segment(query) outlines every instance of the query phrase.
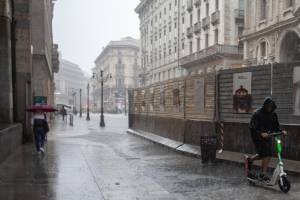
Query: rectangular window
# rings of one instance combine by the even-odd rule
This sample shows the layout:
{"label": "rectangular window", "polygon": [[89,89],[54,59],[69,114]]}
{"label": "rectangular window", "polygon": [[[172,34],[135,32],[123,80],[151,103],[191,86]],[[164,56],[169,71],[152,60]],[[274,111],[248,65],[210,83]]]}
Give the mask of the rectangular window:
{"label": "rectangular window", "polygon": [[209,17],[209,3],[207,3],[206,6],[206,17]]}
{"label": "rectangular window", "polygon": [[169,10],[173,9],[172,8],[172,4],[170,2],[169,6]]}
{"label": "rectangular window", "polygon": [[169,32],[173,31],[172,30],[172,27],[170,23],[169,28]]}
{"label": "rectangular window", "polygon": [[182,50],[184,50],[185,46],[184,42],[182,42]]}
{"label": "rectangular window", "polygon": [[199,53],[201,46],[200,47],[201,42],[200,44],[201,41],[200,38],[197,38],[197,50]]}
{"label": "rectangular window", "polygon": [[267,1],[265,0],[261,0],[261,11],[260,15],[261,19],[262,20],[266,18],[267,6]]}
{"label": "rectangular window", "polygon": [[174,27],[176,30],[177,26],[177,22],[174,23]]}
{"label": "rectangular window", "polygon": [[185,22],[185,20],[183,16],[182,18],[182,24],[186,23]]}
{"label": "rectangular window", "polygon": [[207,33],[205,36],[205,48],[208,48],[209,44],[209,35]]}
{"label": "rectangular window", "polygon": [[177,0],[175,0],[175,7],[177,4]]}
{"label": "rectangular window", "polygon": [[194,53],[193,52],[193,42],[191,40],[190,45],[190,54]]}
{"label": "rectangular window", "polygon": [[197,11],[197,21],[200,22],[201,18],[201,16],[200,7]]}
{"label": "rectangular window", "polygon": [[294,5],[294,0],[287,0],[287,8],[295,6]]}
{"label": "rectangular window", "polygon": [[190,14],[190,25],[192,28],[193,24],[193,16],[194,15]]}
{"label": "rectangular window", "polygon": [[215,0],[215,8],[217,12],[219,9],[219,0]]}
{"label": "rectangular window", "polygon": [[217,28],[215,31],[215,44],[218,44],[219,42],[219,33]]}

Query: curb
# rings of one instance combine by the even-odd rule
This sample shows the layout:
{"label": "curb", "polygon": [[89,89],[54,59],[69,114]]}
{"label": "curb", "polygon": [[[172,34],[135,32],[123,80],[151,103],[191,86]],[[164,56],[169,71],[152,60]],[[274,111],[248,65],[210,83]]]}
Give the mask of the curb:
{"label": "curb", "polygon": [[[183,142],[178,142],[171,139],[162,137],[155,134],[139,130],[137,131],[128,128],[127,133],[144,139],[167,148],[171,150],[182,154],[185,155],[197,158],[201,158],[201,153],[200,146],[191,145],[182,143]],[[243,166],[244,160],[243,162],[243,158],[244,154],[242,153],[227,151],[223,151],[223,153],[219,154],[217,152],[216,156],[216,160],[222,162]],[[300,161],[290,160],[284,159],[285,167],[285,171],[286,171],[291,174],[296,175],[300,175]],[[277,159],[273,157],[270,164],[270,168],[276,168],[277,163]],[[256,167],[260,166],[260,162],[255,162],[254,165]]]}

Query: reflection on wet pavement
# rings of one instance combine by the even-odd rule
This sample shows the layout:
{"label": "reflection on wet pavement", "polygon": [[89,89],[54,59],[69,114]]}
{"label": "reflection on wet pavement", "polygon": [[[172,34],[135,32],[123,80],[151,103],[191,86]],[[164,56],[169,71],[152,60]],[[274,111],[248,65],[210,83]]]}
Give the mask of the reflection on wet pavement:
{"label": "reflection on wet pavement", "polygon": [[220,163],[213,165],[202,165],[199,159],[188,157],[171,151],[163,147],[133,136],[126,134],[127,120],[123,115],[106,115],[107,128],[103,129],[98,128],[99,116],[92,115],[90,123],[85,121],[85,116],[81,119],[75,117],[75,126],[71,127],[57,120],[54,128],[48,137],[47,152],[45,156],[37,156],[34,152],[33,145],[27,145],[19,149],[5,162],[0,167],[0,199],[7,200],[129,200],[199,200],[217,200],[225,199],[248,200],[252,199],[265,200],[270,199],[275,200],[279,199],[300,200],[300,178],[292,177],[292,189],[289,194],[283,194],[277,189],[265,189],[248,185],[243,176],[243,169],[239,166]]}

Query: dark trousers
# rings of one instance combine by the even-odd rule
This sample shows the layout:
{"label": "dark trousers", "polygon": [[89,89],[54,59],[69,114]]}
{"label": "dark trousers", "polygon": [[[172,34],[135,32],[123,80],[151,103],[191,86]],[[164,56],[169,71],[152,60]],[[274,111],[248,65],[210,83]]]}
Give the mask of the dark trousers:
{"label": "dark trousers", "polygon": [[45,133],[44,128],[36,128],[35,133],[35,140],[36,150],[39,151],[41,150],[39,149],[44,147],[45,139]]}

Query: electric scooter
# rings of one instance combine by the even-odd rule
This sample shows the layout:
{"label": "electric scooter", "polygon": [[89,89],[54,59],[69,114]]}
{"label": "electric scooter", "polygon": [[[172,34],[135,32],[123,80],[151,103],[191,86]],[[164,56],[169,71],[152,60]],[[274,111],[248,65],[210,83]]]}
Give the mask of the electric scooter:
{"label": "electric scooter", "polygon": [[[247,174],[247,178],[250,184],[253,184],[258,186],[267,187],[273,187],[277,185],[277,183],[279,187],[282,192],[287,193],[288,193],[291,187],[290,181],[289,181],[287,177],[287,173],[284,171],[284,167],[283,162],[281,155],[282,151],[281,137],[282,133],[280,131],[279,133],[275,133],[269,134],[269,137],[274,137],[276,142],[276,150],[278,159],[278,163],[276,168],[273,172],[273,174],[270,181],[261,180],[259,177],[253,174]],[[247,171],[247,166],[245,161],[245,168]]]}

